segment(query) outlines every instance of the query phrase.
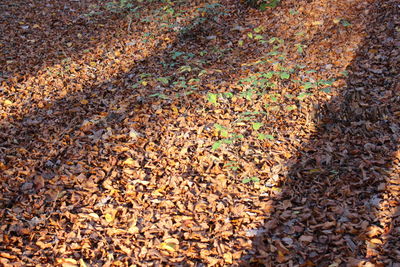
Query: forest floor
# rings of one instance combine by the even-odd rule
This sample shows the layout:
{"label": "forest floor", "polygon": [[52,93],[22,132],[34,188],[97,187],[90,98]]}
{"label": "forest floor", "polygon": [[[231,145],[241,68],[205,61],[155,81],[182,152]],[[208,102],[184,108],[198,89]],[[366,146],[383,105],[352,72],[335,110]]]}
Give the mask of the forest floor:
{"label": "forest floor", "polygon": [[97,0],[2,0],[0,7],[0,263],[5,266],[347,266],[400,266],[400,78],[400,4],[398,0],[348,0],[344,1],[314,0],[308,1],[282,0],[277,7],[267,7],[265,11],[247,8],[238,1],[122,1],[115,3]]}

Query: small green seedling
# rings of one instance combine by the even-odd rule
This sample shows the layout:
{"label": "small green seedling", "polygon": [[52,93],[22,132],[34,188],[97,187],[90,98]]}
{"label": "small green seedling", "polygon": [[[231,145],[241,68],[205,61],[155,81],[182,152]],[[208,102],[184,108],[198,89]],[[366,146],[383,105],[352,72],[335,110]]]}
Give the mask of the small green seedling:
{"label": "small green seedling", "polygon": [[260,179],[258,177],[252,176],[254,177],[244,178],[242,181],[242,183],[246,184],[251,182],[256,183],[260,182]]}

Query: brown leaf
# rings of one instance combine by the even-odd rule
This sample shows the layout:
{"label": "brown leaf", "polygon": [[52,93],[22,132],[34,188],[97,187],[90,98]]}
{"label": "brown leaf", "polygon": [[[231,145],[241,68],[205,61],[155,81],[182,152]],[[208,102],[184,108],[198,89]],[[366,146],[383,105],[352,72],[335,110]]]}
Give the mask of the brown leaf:
{"label": "brown leaf", "polygon": [[299,239],[299,241],[309,243],[313,241],[313,236],[309,235],[302,235]]}

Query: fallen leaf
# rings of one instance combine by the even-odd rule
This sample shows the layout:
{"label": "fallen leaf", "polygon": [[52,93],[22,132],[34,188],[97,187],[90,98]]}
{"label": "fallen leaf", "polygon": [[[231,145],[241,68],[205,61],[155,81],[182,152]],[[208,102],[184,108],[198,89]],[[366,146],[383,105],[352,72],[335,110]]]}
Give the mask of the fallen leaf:
{"label": "fallen leaf", "polygon": [[299,239],[299,241],[309,243],[313,241],[313,236],[307,235],[302,235]]}
{"label": "fallen leaf", "polygon": [[179,241],[177,239],[173,238],[166,238],[163,243],[160,244],[160,248],[163,249],[164,249],[170,252],[174,252],[179,249]]}
{"label": "fallen leaf", "polygon": [[9,106],[13,105],[13,102],[9,100],[4,100],[3,104],[6,106]]}

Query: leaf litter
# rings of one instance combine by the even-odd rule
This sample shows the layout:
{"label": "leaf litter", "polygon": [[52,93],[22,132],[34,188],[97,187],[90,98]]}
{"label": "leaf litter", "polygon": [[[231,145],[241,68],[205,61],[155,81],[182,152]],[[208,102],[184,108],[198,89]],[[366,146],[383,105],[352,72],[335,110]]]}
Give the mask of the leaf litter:
{"label": "leaf litter", "polygon": [[399,7],[397,1],[282,1],[277,7],[261,12],[232,1],[152,2],[138,1],[131,7],[91,0],[87,1],[5,1],[1,4],[0,73],[0,176],[1,204],[0,261],[5,266],[43,265],[48,266],[155,266],[159,265],[218,266],[230,265],[293,266],[396,266],[400,265],[399,236],[399,105]]}

